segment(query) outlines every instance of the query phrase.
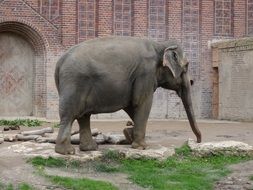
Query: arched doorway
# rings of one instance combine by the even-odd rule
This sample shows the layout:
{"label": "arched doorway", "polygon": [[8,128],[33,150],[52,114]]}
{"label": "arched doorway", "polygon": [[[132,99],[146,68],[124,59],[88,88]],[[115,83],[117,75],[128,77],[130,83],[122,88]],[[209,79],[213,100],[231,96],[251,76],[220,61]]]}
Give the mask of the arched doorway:
{"label": "arched doorway", "polygon": [[7,21],[1,22],[0,20],[0,116],[30,116],[45,117],[46,113],[46,48],[48,45],[47,40],[39,32],[37,28],[23,21]]}
{"label": "arched doorway", "polygon": [[21,36],[12,32],[1,32],[0,35],[0,100],[0,116],[28,116],[33,115],[33,85],[34,75],[33,77],[34,70],[34,66],[35,56],[33,47]]}

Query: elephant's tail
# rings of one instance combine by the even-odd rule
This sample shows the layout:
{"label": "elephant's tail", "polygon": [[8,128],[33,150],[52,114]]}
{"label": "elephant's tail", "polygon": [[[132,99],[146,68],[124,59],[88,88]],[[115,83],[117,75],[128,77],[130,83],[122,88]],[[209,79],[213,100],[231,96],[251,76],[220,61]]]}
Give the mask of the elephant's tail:
{"label": "elephant's tail", "polygon": [[54,74],[55,82],[58,93],[59,93],[59,72],[60,68],[59,70],[59,65],[57,62],[55,72]]}
{"label": "elephant's tail", "polygon": [[60,58],[56,64],[55,73],[54,74],[55,82],[58,93],[59,93],[59,86],[60,80],[59,75],[60,69],[66,57],[66,54],[64,55]]}

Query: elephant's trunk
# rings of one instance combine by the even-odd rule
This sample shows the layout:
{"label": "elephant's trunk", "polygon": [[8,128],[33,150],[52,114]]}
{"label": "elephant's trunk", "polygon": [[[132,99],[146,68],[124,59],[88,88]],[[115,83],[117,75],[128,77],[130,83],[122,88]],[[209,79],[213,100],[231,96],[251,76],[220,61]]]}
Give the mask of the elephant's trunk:
{"label": "elephant's trunk", "polygon": [[201,134],[199,129],[198,128],[194,114],[191,97],[190,86],[191,86],[187,74],[183,74],[183,82],[181,94],[182,101],[184,105],[184,107],[186,111],[189,122],[192,129],[197,138],[197,142],[200,143],[201,141]]}

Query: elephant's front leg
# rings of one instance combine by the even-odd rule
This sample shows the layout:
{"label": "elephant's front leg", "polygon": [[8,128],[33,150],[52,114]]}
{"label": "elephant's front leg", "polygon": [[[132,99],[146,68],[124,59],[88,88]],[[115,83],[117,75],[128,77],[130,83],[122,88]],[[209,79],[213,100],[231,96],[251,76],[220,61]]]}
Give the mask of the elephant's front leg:
{"label": "elephant's front leg", "polygon": [[143,100],[141,104],[136,107],[134,111],[134,121],[133,134],[133,138],[132,147],[138,149],[144,149],[148,146],[147,145],[145,141],[146,128],[147,122],[152,104],[153,94],[151,94]]}
{"label": "elephant's front leg", "polygon": [[98,146],[96,142],[92,139],[92,136],[90,126],[90,115],[84,115],[83,117],[78,119],[80,135],[80,143],[79,147],[81,151],[84,151],[97,150]]}

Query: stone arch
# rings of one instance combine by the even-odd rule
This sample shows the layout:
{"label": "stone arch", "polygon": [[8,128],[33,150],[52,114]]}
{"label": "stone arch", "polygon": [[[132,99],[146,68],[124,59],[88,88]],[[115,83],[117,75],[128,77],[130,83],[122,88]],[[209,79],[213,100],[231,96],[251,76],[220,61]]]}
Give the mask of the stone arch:
{"label": "stone arch", "polygon": [[40,32],[36,27],[27,22],[22,20],[17,19],[15,20],[0,20],[0,34],[4,32],[7,33],[12,33],[18,35],[31,45],[34,51],[33,71],[32,88],[32,113],[28,115],[40,117],[46,117],[46,72],[47,50],[49,46],[46,39]]}

